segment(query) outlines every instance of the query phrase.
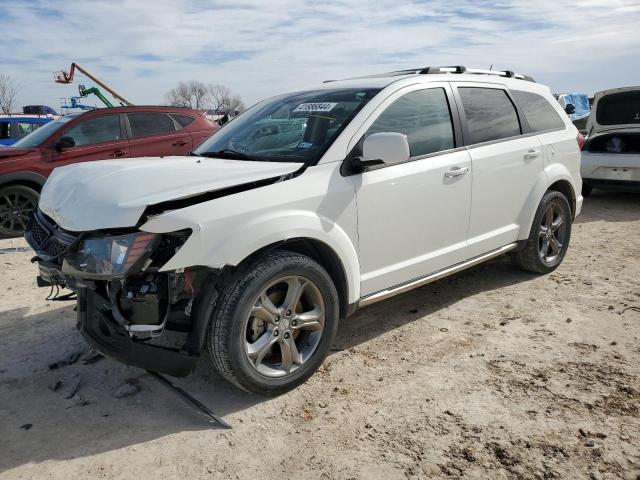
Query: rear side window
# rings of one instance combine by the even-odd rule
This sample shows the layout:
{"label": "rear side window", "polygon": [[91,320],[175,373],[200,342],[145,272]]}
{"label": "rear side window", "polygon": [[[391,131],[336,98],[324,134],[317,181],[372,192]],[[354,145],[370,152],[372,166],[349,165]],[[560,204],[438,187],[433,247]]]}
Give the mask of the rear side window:
{"label": "rear side window", "polygon": [[76,146],[88,145],[118,140],[121,138],[120,131],[120,120],[118,115],[104,115],[84,120],[80,122],[64,134],[73,138]]}
{"label": "rear side window", "polygon": [[127,113],[131,129],[132,137],[138,137],[161,134],[175,131],[176,129],[173,120],[167,115],[163,113]]}
{"label": "rear side window", "polygon": [[434,88],[411,92],[394,101],[376,120],[367,131],[367,135],[383,132],[395,132],[407,135],[410,148],[411,158],[454,148],[454,137],[451,116],[445,92],[442,88]]}
{"label": "rear side window", "polygon": [[191,124],[194,120],[194,118],[190,116],[181,114],[172,114],[171,116],[178,124],[181,128],[184,128]]}
{"label": "rear side window", "polygon": [[511,91],[533,131],[536,132],[551,130],[564,129],[566,125],[556,111],[543,96],[534,93],[515,90]]}
{"label": "rear side window", "polygon": [[460,87],[458,90],[461,98],[466,119],[469,138],[466,143],[474,144],[516,136],[521,134],[520,126],[515,107],[504,90],[496,89],[469,87]]}

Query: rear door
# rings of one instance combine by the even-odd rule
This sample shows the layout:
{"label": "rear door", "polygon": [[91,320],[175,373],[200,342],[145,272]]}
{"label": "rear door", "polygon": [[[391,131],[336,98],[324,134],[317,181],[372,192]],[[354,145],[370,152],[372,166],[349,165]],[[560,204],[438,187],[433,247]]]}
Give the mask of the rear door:
{"label": "rear door", "polygon": [[126,114],[128,122],[130,151],[132,157],[156,156],[185,155],[194,147],[191,135],[175,120],[168,114],[161,112],[134,112]]}
{"label": "rear door", "polygon": [[541,142],[544,154],[544,161],[547,165],[555,163],[565,164],[569,171],[578,176],[580,172],[581,155],[576,140],[577,132],[568,126],[566,122],[564,112],[558,110],[558,104],[550,94],[545,96],[533,92],[511,89],[511,93],[527,121],[530,131],[536,134]]}
{"label": "rear door", "polygon": [[115,113],[84,118],[68,127],[59,135],[73,138],[75,146],[66,148],[61,151],[53,150],[52,159],[56,164],[69,164],[84,161],[129,157],[129,146],[125,136],[120,114]]}
{"label": "rear door", "polygon": [[464,139],[471,157],[473,174],[471,210],[468,237],[470,255],[474,256],[482,254],[516,241],[519,233],[521,212],[543,168],[543,155],[541,141],[534,135],[522,135],[523,130],[528,131],[526,120],[520,119],[515,103],[509,91],[501,85],[462,83],[456,83],[456,95],[460,108]]}

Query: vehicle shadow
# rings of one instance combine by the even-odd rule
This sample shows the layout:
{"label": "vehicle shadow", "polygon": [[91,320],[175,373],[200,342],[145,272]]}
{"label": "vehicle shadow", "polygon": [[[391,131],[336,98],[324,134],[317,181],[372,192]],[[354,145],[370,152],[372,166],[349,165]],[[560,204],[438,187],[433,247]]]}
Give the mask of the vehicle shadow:
{"label": "vehicle shadow", "polygon": [[578,216],[575,223],[579,224],[584,223],[601,221],[610,222],[626,222],[640,219],[640,193],[613,191],[594,189],[589,197],[585,197],[581,215]]}
{"label": "vehicle shadow", "polygon": [[[107,358],[85,366],[81,359],[70,365],[51,370],[48,366],[78,349],[88,348],[75,328],[73,305],[68,305],[37,315],[25,316],[23,309],[0,313],[0,449],[0,472],[28,463],[76,458],[125,448],[180,432],[206,430],[217,427],[182,403],[181,399],[142,370],[120,364]],[[364,309],[342,322],[333,349],[337,351],[357,346],[373,338],[432,314],[468,296],[531,280],[536,277],[513,268],[508,258],[503,257]],[[241,413],[235,420],[236,427],[258,421],[260,413],[249,408],[269,400],[237,390],[221,378],[207,362],[201,361],[192,376],[174,381],[220,416]],[[139,386],[140,392],[124,398],[115,398],[113,392],[128,379]],[[78,382],[80,386],[71,398],[66,398]],[[62,386],[54,392],[51,387],[61,380]]]}

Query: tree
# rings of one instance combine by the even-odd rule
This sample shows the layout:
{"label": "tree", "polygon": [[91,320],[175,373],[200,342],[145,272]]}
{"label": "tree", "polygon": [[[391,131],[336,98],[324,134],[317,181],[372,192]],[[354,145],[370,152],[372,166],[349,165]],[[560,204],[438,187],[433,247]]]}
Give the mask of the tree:
{"label": "tree", "polygon": [[237,111],[242,111],[245,107],[243,102],[238,95],[234,95],[228,87],[218,84],[213,84],[205,85],[204,83],[194,80],[186,82],[182,81],[178,83],[178,86],[170,90],[167,94],[167,99],[170,105],[186,107],[194,109],[210,109],[216,111],[223,111],[233,114]]}
{"label": "tree", "polygon": [[210,104],[209,91],[207,87],[204,83],[194,80],[187,82],[179,82],[178,86],[170,90],[167,95],[167,99],[172,106],[180,106],[200,110],[209,108]]}
{"label": "tree", "polygon": [[4,114],[8,114],[12,113],[14,103],[18,93],[18,90],[12,78],[8,75],[0,74],[0,109]]}
{"label": "tree", "polygon": [[245,107],[241,99],[238,95],[233,95],[230,89],[220,84],[209,84],[209,92],[211,100],[212,109],[216,111],[222,111],[233,114],[237,111],[242,111]]}

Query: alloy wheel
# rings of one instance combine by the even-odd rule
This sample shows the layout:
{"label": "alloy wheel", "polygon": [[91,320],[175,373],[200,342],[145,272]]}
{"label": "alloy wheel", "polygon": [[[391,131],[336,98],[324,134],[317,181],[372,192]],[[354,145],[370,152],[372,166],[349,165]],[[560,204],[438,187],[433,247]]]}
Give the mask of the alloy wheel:
{"label": "alloy wheel", "polygon": [[559,257],[562,251],[565,242],[567,229],[567,220],[564,211],[558,203],[552,202],[547,207],[542,217],[539,232],[538,244],[540,257],[543,262],[548,265],[553,265]]}
{"label": "alloy wheel", "polygon": [[17,189],[8,188],[3,190],[0,200],[0,233],[7,235],[18,235],[23,234],[27,226],[29,219],[36,207],[37,200]]}
{"label": "alloy wheel", "polygon": [[325,319],[325,307],[322,295],[318,287],[310,280],[302,276],[286,276],[271,282],[257,297],[246,321],[245,334],[245,353],[252,367],[266,377],[282,377],[291,374],[307,362],[315,352],[323,334]]}

